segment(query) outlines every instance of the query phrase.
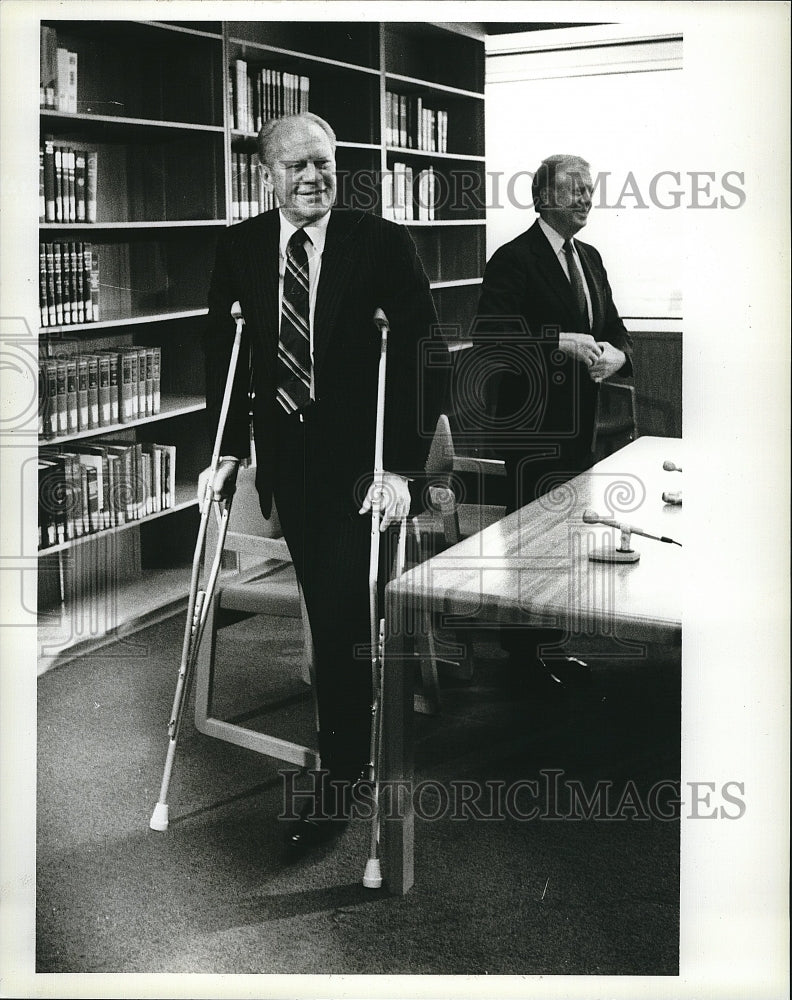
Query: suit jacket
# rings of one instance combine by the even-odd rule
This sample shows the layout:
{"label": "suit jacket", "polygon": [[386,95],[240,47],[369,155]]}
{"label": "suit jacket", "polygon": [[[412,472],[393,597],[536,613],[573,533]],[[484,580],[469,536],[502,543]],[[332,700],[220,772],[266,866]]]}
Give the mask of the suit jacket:
{"label": "suit jacket", "polygon": [[[313,449],[320,465],[313,479],[323,484],[322,504],[352,510],[354,490],[373,470],[377,384],[380,338],[372,319],[376,308],[381,306],[389,320],[384,457],[386,470],[407,475],[422,471],[430,441],[424,430],[435,428],[431,415],[426,415],[426,429],[419,427],[420,341],[428,337],[436,316],[428,281],[407,229],[367,213],[333,209],[328,224],[314,315],[314,383],[316,396],[312,424],[318,436]],[[209,295],[209,314],[205,343],[207,370],[207,405],[213,434],[217,424],[235,328],[229,313],[233,301],[239,300],[245,319],[245,351],[252,365],[253,419],[259,496],[265,516],[270,516],[277,417],[275,394],[279,329],[278,276],[279,212],[274,210],[226,229],[220,237]],[[240,363],[220,454],[249,455],[248,403],[249,365]]]}
{"label": "suit jacket", "polygon": [[[558,258],[537,222],[531,228],[497,250],[486,266],[474,332],[474,350],[500,370],[492,402],[494,451],[507,458],[536,449],[555,456],[572,474],[588,466],[598,388],[580,363],[565,357],[558,350],[559,332],[581,332],[581,320],[570,285]],[[607,275],[599,252],[591,245],[575,240],[591,299],[593,315],[592,335],[596,341],[607,341],[627,353],[628,361],[619,374],[631,374],[630,356],[632,341],[615,308]]]}

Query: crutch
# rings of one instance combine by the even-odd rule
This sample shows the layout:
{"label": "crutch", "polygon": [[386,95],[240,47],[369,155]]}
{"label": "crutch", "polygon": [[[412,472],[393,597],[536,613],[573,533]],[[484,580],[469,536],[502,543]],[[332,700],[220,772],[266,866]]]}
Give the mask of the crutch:
{"label": "crutch", "polygon": [[231,497],[219,502],[221,510],[215,510],[218,521],[218,535],[216,551],[204,589],[199,589],[208,522],[213,502],[213,484],[218,465],[240,349],[244,320],[238,300],[232,305],[231,314],[237,323],[209,473],[201,500],[198,536],[194,553],[181,661],[172,710],[168,726],[169,742],[159,797],[150,820],[150,828],[157,831],[167,831],[169,823],[167,797],[178,737],[189,694],[198,652],[220,567],[231,507]]}
{"label": "crutch", "polygon": [[384,650],[384,618],[380,618],[378,603],[378,587],[381,513],[379,500],[383,487],[383,453],[385,390],[387,356],[388,320],[381,308],[374,313],[374,322],[381,334],[376,419],[373,493],[375,501],[372,506],[369,576],[369,603],[372,681],[372,698],[369,776],[373,786],[374,809],[371,828],[369,856],[363,878],[363,885],[368,888],[381,888],[382,880],[379,856],[379,780],[382,683],[382,662]]}

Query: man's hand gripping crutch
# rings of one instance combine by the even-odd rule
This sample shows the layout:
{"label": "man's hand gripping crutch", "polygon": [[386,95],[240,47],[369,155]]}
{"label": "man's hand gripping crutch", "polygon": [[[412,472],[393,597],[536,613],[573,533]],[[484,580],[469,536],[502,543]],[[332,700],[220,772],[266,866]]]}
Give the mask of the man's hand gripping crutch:
{"label": "man's hand gripping crutch", "polygon": [[400,529],[397,562],[399,567],[403,567],[406,520],[410,505],[409,492],[406,481],[400,477],[385,473],[383,466],[383,452],[387,347],[389,328],[387,317],[381,309],[377,309],[373,319],[381,335],[378,383],[373,481],[360,513],[371,510],[371,534],[369,576],[369,599],[372,687],[372,708],[369,768],[369,777],[373,785],[374,809],[371,830],[369,855],[363,879],[366,888],[379,888],[382,884],[379,856],[379,781],[383,659],[384,655],[384,618],[380,618],[378,593],[381,532],[392,522],[400,521]]}
{"label": "man's hand gripping crutch", "polygon": [[[167,797],[178,737],[189,694],[195,665],[211,601],[217,582],[231,507],[231,495],[222,496],[215,492],[215,481],[220,463],[220,453],[240,350],[244,321],[239,302],[235,302],[230,312],[237,323],[209,473],[202,481],[199,530],[193,560],[183,647],[173,706],[168,726],[169,742],[160,793],[149,824],[152,830],[165,831],[169,824]],[[218,522],[218,535],[215,555],[204,588],[200,586],[208,522],[213,505]]]}

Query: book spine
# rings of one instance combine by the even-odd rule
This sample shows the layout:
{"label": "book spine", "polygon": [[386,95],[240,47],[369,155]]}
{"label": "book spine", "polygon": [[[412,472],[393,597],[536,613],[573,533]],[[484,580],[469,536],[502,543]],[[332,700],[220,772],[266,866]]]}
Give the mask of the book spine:
{"label": "book spine", "polygon": [[38,433],[39,437],[43,437],[45,433],[46,393],[47,388],[46,383],[45,363],[43,359],[39,360],[38,372]]}
{"label": "book spine", "polygon": [[73,149],[69,147],[66,151],[65,156],[68,208],[68,221],[72,223],[76,222],[76,199],[75,176],[75,153]]}
{"label": "book spine", "polygon": [[112,421],[111,398],[110,371],[110,357],[105,354],[97,355],[99,392],[98,400],[99,412],[98,410],[99,426],[104,427],[110,425]]}
{"label": "book spine", "polygon": [[138,361],[138,383],[137,387],[138,405],[138,415],[140,418],[151,415],[149,407],[149,398],[147,392],[147,347],[137,347]]}
{"label": "book spine", "polygon": [[89,416],[89,403],[88,399],[89,379],[88,361],[87,357],[81,356],[77,361],[78,417],[78,424],[79,430],[85,430],[90,427]]}
{"label": "book spine", "polygon": [[248,115],[247,112],[247,65],[246,60],[236,59],[234,64],[235,70],[235,125],[238,130],[245,130],[247,126]]}
{"label": "book spine", "polygon": [[120,422],[120,384],[119,380],[120,370],[120,358],[119,354],[115,352],[108,353],[109,367],[110,393],[110,424],[116,424]]}
{"label": "book spine", "polygon": [[57,47],[57,68],[56,101],[56,109],[61,112],[68,112],[68,85],[69,65],[68,50],[63,47]]}
{"label": "book spine", "polygon": [[73,266],[73,273],[75,281],[75,296],[77,304],[77,322],[82,323],[86,321],[85,307],[84,269],[83,244],[78,242],[71,245],[74,247]]}
{"label": "book spine", "polygon": [[85,185],[86,219],[87,223],[96,223],[97,219],[97,193],[98,171],[98,152],[94,150],[86,152],[85,165]]}
{"label": "book spine", "polygon": [[86,155],[84,150],[76,150],[74,154],[75,160],[75,184],[76,222],[86,222]]}
{"label": "book spine", "polygon": [[240,220],[240,214],[239,188],[240,168],[240,154],[234,150],[231,157],[232,159],[232,173],[231,184],[232,198],[231,215],[233,220]]}
{"label": "book spine", "polygon": [[91,262],[89,282],[91,306],[91,316],[93,321],[98,321],[100,317],[100,287],[99,262],[98,253],[92,249],[91,252]]}
{"label": "book spine", "polygon": [[50,140],[45,140],[44,149],[44,177],[45,199],[45,222],[56,222],[56,185],[55,162],[55,154],[54,143]]}
{"label": "book spine", "polygon": [[44,168],[44,151],[42,147],[39,151],[39,222],[42,223],[46,221],[46,206],[45,191]]}
{"label": "book spine", "polygon": [[59,326],[64,324],[63,296],[63,284],[62,282],[63,270],[61,247],[59,243],[53,244],[54,260],[54,293],[56,322]]}
{"label": "book spine", "polygon": [[250,218],[250,205],[248,183],[248,161],[247,154],[243,152],[239,156],[239,210],[240,218],[244,220]]}
{"label": "book spine", "polygon": [[99,412],[99,375],[98,356],[92,354],[87,356],[88,364],[88,428],[93,429],[100,427]]}
{"label": "book spine", "polygon": [[45,244],[46,252],[46,269],[48,317],[48,326],[54,326],[57,322],[57,315],[55,293],[55,264],[54,243]]}
{"label": "book spine", "polygon": [[156,413],[154,401],[154,356],[155,350],[152,346],[145,349],[145,387],[146,409],[146,415],[151,416]]}
{"label": "book spine", "polygon": [[128,422],[133,419],[132,398],[133,375],[132,366],[132,354],[126,350],[121,353],[121,369],[120,422]]}
{"label": "book spine", "polygon": [[65,361],[58,361],[56,365],[56,427],[58,435],[64,435],[68,433],[67,410],[67,370]]}
{"label": "book spine", "polygon": [[45,374],[47,402],[44,417],[44,429],[45,437],[50,438],[57,436],[57,363],[52,360],[47,360],[43,362]]}
{"label": "book spine", "polygon": [[78,366],[76,358],[71,358],[66,361],[67,371],[67,433],[76,433],[79,429],[78,400]]}
{"label": "book spine", "polygon": [[66,221],[63,213],[63,163],[62,148],[58,145],[53,145],[54,169],[55,195],[55,222],[62,222]]}
{"label": "book spine", "polygon": [[49,323],[49,316],[47,298],[47,277],[46,254],[46,245],[40,242],[39,247],[39,294],[40,316],[40,325],[45,328]]}
{"label": "book spine", "polygon": [[67,245],[67,249],[69,261],[69,297],[71,313],[71,322],[77,324],[80,320],[80,303],[78,293],[78,279],[79,265],[77,251],[77,245],[72,242]]}

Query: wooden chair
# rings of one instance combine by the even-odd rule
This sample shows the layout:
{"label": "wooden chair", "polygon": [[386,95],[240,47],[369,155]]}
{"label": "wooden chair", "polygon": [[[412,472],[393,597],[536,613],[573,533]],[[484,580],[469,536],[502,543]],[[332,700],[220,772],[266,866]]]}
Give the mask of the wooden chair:
{"label": "wooden chair", "polygon": [[[224,546],[224,558],[230,558],[233,565],[222,574],[209,608],[203,641],[196,662],[195,725],[200,732],[301,767],[314,768],[319,764],[317,749],[254,730],[236,721],[218,718],[213,712],[213,697],[217,670],[217,633],[223,616],[270,615],[300,619],[303,637],[300,679],[314,698],[314,720],[318,731],[315,696],[314,653],[308,614],[275,509],[270,521],[265,520],[260,510],[255,485],[255,469],[242,467],[239,471],[228,530]],[[431,641],[421,653],[421,686],[415,693],[415,710],[430,715],[438,710],[437,674]],[[216,534],[210,529],[207,534],[207,552],[210,560],[216,549]]]}
{"label": "wooden chair", "polygon": [[618,449],[625,446],[639,436],[636,405],[636,392],[633,380],[621,379],[617,376],[601,383],[598,397],[592,444],[592,452],[596,461],[600,461]]}
{"label": "wooden chair", "polygon": [[[238,613],[242,615],[271,615],[301,619],[303,639],[300,679],[307,688],[312,688],[314,658],[309,620],[288,549],[275,512],[269,522],[261,514],[255,486],[255,469],[242,467],[239,472],[224,549],[224,559],[230,559],[233,566],[223,572],[210,605],[203,639],[196,662],[195,724],[200,732],[301,767],[314,768],[319,764],[317,749],[259,732],[235,722],[216,717],[213,713],[213,695],[217,664],[216,659],[217,633],[223,613]],[[217,534],[210,529],[207,533],[207,553],[210,560],[215,551]]]}
{"label": "wooden chair", "polygon": [[[482,480],[488,477],[505,477],[505,466],[501,460],[459,455],[456,451],[448,415],[440,414],[426,465],[429,480],[428,493],[429,505],[423,512],[412,519],[412,527],[416,537],[420,538],[424,554],[430,556],[467,538],[503,518],[506,510],[505,505],[458,502],[458,494],[463,495],[462,475],[473,476]],[[453,630],[436,628],[433,622],[426,621],[423,628],[433,644],[435,660],[443,665],[445,672],[461,679],[471,679],[473,672],[473,664],[469,644],[459,643]]]}

